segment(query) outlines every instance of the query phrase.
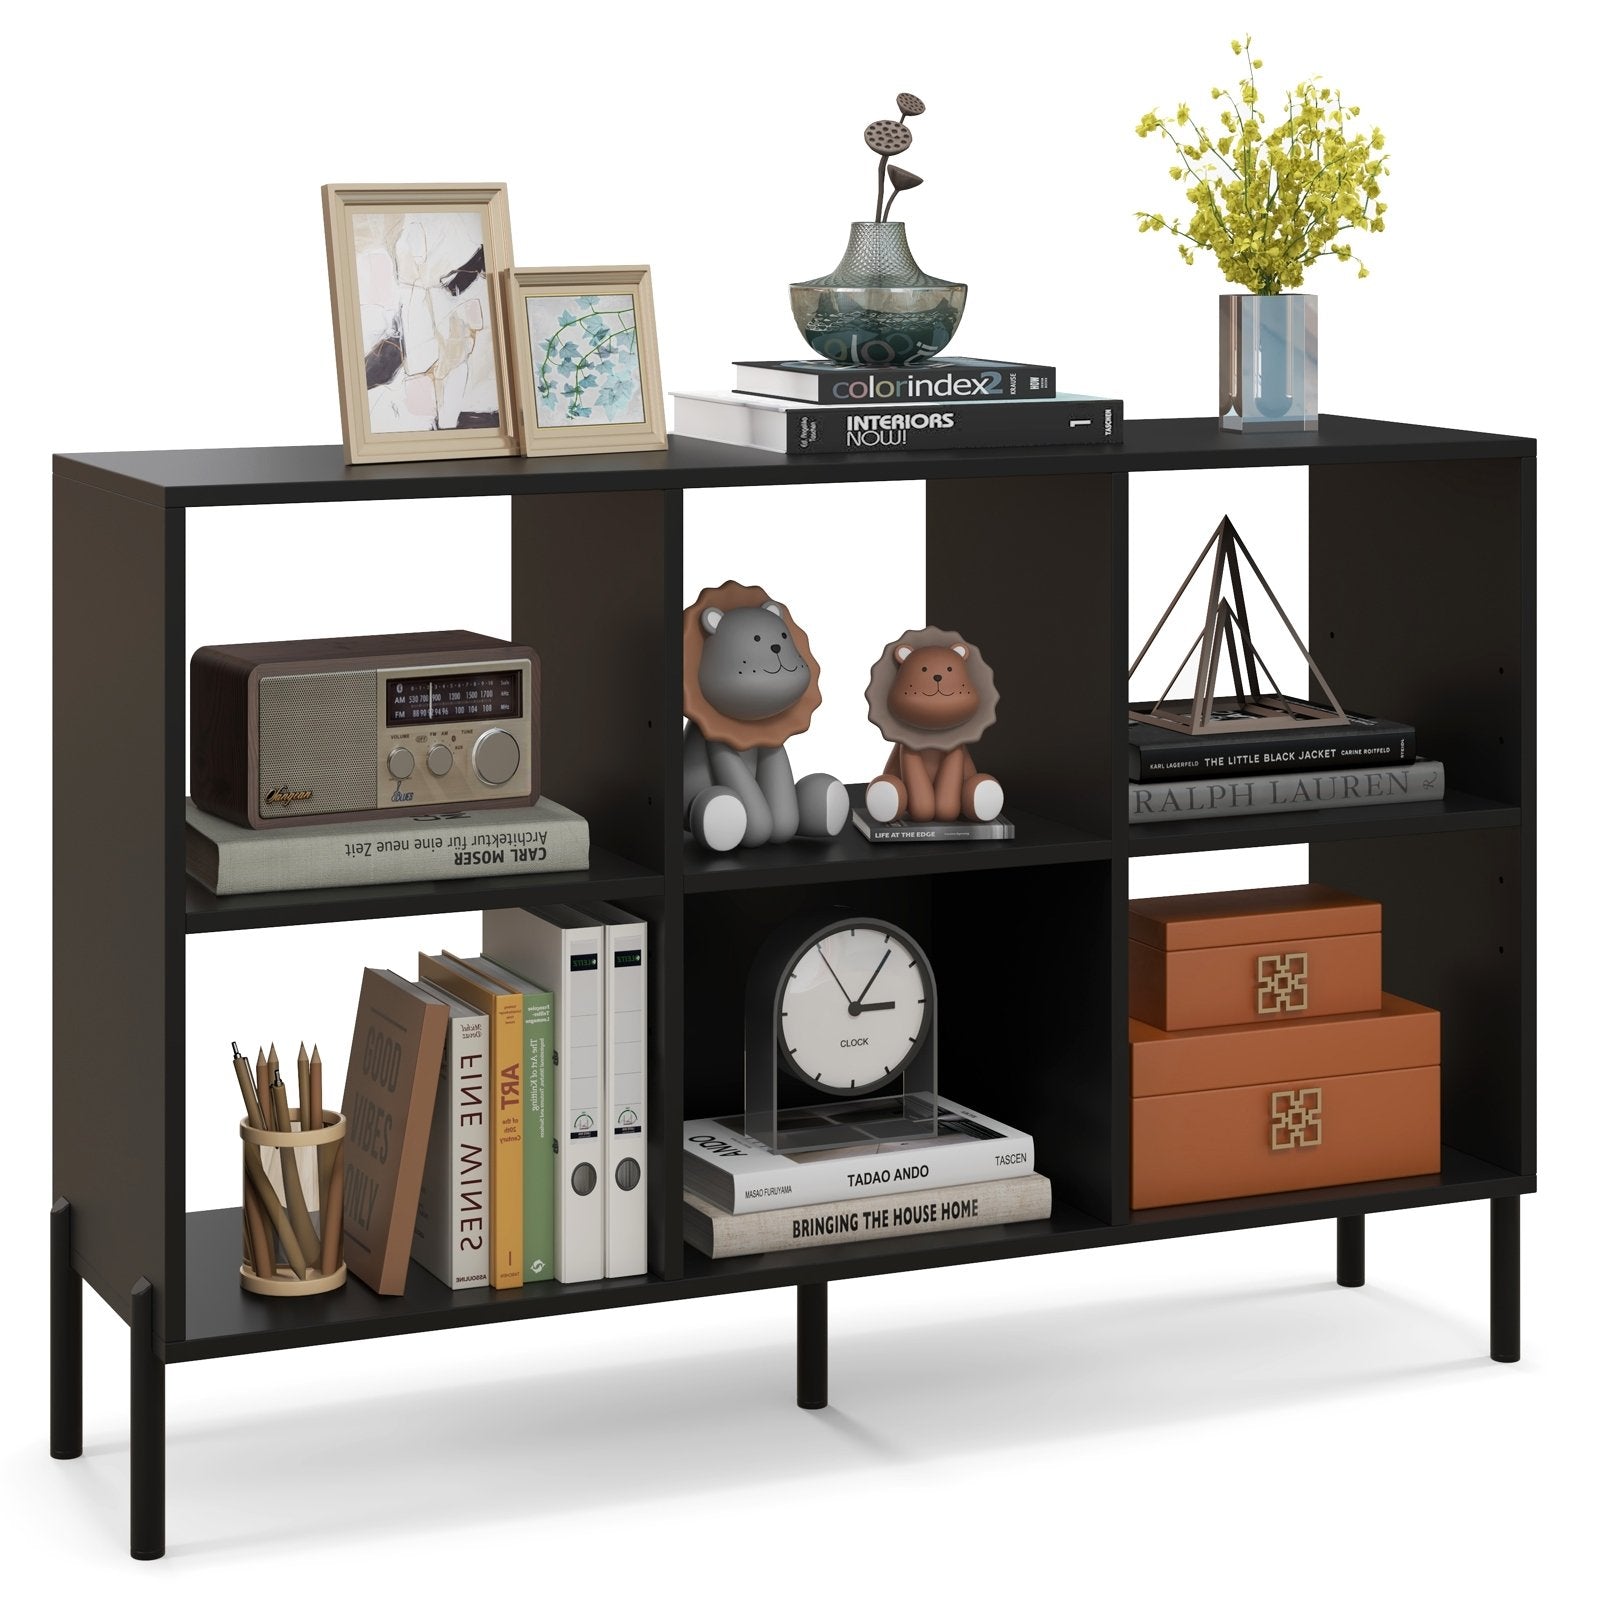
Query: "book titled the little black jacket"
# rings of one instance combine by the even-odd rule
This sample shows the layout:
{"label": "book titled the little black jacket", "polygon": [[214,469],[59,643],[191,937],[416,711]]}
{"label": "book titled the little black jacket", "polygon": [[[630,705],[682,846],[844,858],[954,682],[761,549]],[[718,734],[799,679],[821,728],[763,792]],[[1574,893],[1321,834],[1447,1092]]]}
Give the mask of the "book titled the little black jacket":
{"label": "book titled the little black jacket", "polygon": [[[1348,724],[1307,722],[1304,726],[1273,729],[1252,729],[1246,720],[1236,730],[1196,735],[1129,720],[1129,780],[1134,782],[1306,770],[1409,765],[1416,759],[1416,732],[1409,724],[1350,712]],[[1131,708],[1148,712],[1149,703]]]}
{"label": "book titled the little black jacket", "polygon": [[820,405],[742,394],[675,394],[676,433],[792,454],[848,453],[853,454],[980,447],[990,448],[1121,444],[1123,435],[1123,404],[1118,400],[1077,396],[1042,399],[949,403]]}

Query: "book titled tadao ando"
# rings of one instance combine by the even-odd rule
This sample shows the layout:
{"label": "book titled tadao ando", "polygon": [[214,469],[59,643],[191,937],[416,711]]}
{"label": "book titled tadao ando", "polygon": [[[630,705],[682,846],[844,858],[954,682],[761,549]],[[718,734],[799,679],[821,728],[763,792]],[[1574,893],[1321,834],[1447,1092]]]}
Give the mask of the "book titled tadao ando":
{"label": "book titled tadao ando", "polygon": [[921,1118],[911,1132],[896,1100],[850,1101],[835,1107],[778,1111],[780,1141],[786,1127],[803,1128],[814,1140],[825,1122],[830,1147],[782,1154],[744,1131],[743,1116],[696,1120],[684,1123],[683,1189],[736,1214],[973,1183],[1031,1173],[1035,1162],[1032,1136],[940,1097],[935,1118]]}
{"label": "book titled tadao ando", "polygon": [[447,1006],[391,971],[368,968],[364,973],[341,1109],[347,1119],[344,1239],[347,1268],[379,1295],[404,1293],[430,1128],[450,1014]]}

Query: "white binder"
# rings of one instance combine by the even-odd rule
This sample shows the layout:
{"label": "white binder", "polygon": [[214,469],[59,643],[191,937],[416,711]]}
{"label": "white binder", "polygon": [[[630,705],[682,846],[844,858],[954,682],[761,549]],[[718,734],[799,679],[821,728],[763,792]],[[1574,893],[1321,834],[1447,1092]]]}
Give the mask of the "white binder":
{"label": "white binder", "polygon": [[514,908],[484,911],[482,953],[554,995],[554,1116],[556,1149],[554,1270],[557,1280],[570,1283],[602,1278],[606,1273],[604,1093],[604,929],[569,906],[546,906],[537,914]]}
{"label": "white binder", "polygon": [[605,1098],[606,1277],[642,1275],[648,1270],[647,1060],[648,1056],[648,930],[645,922],[613,905],[593,902],[572,908],[602,927],[605,935],[604,977],[605,999]]}

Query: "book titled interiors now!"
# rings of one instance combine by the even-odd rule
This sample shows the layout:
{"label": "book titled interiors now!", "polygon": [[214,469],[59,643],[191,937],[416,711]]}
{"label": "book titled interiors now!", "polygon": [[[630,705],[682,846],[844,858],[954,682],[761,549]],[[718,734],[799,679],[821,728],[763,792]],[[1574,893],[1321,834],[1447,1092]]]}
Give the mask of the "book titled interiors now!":
{"label": "book titled interiors now!", "polygon": [[1121,444],[1123,433],[1122,401],[1085,396],[969,402],[816,404],[728,392],[674,394],[674,431],[679,435],[797,455],[824,453],[854,454],[977,447],[999,448]]}

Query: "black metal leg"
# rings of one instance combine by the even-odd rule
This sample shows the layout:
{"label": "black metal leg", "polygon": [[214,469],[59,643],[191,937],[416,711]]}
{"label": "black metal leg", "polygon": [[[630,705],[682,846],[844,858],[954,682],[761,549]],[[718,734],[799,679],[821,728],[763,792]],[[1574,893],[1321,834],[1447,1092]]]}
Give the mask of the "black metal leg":
{"label": "black metal leg", "polygon": [[82,1282],[71,1263],[71,1205],[59,1197],[51,1208],[51,1352],[50,1381],[50,1453],[57,1459],[78,1458],[82,1452]]}
{"label": "black metal leg", "polygon": [[130,1497],[130,1553],[134,1559],[147,1560],[163,1557],[165,1548],[165,1373],[156,1351],[153,1285],[141,1277],[133,1288],[130,1336],[130,1401],[131,1423]]}
{"label": "black metal leg", "polygon": [[1520,1360],[1520,1197],[1491,1199],[1490,1223],[1491,1228],[1490,1285],[1491,1309],[1490,1353],[1496,1362],[1511,1363]]}
{"label": "black metal leg", "polygon": [[1362,1287],[1365,1282],[1365,1215],[1337,1218],[1337,1255],[1336,1276],[1338,1285],[1348,1287]]}
{"label": "black metal leg", "polygon": [[828,1403],[827,1283],[798,1285],[797,1293],[797,1405],[806,1409],[823,1409]]}

